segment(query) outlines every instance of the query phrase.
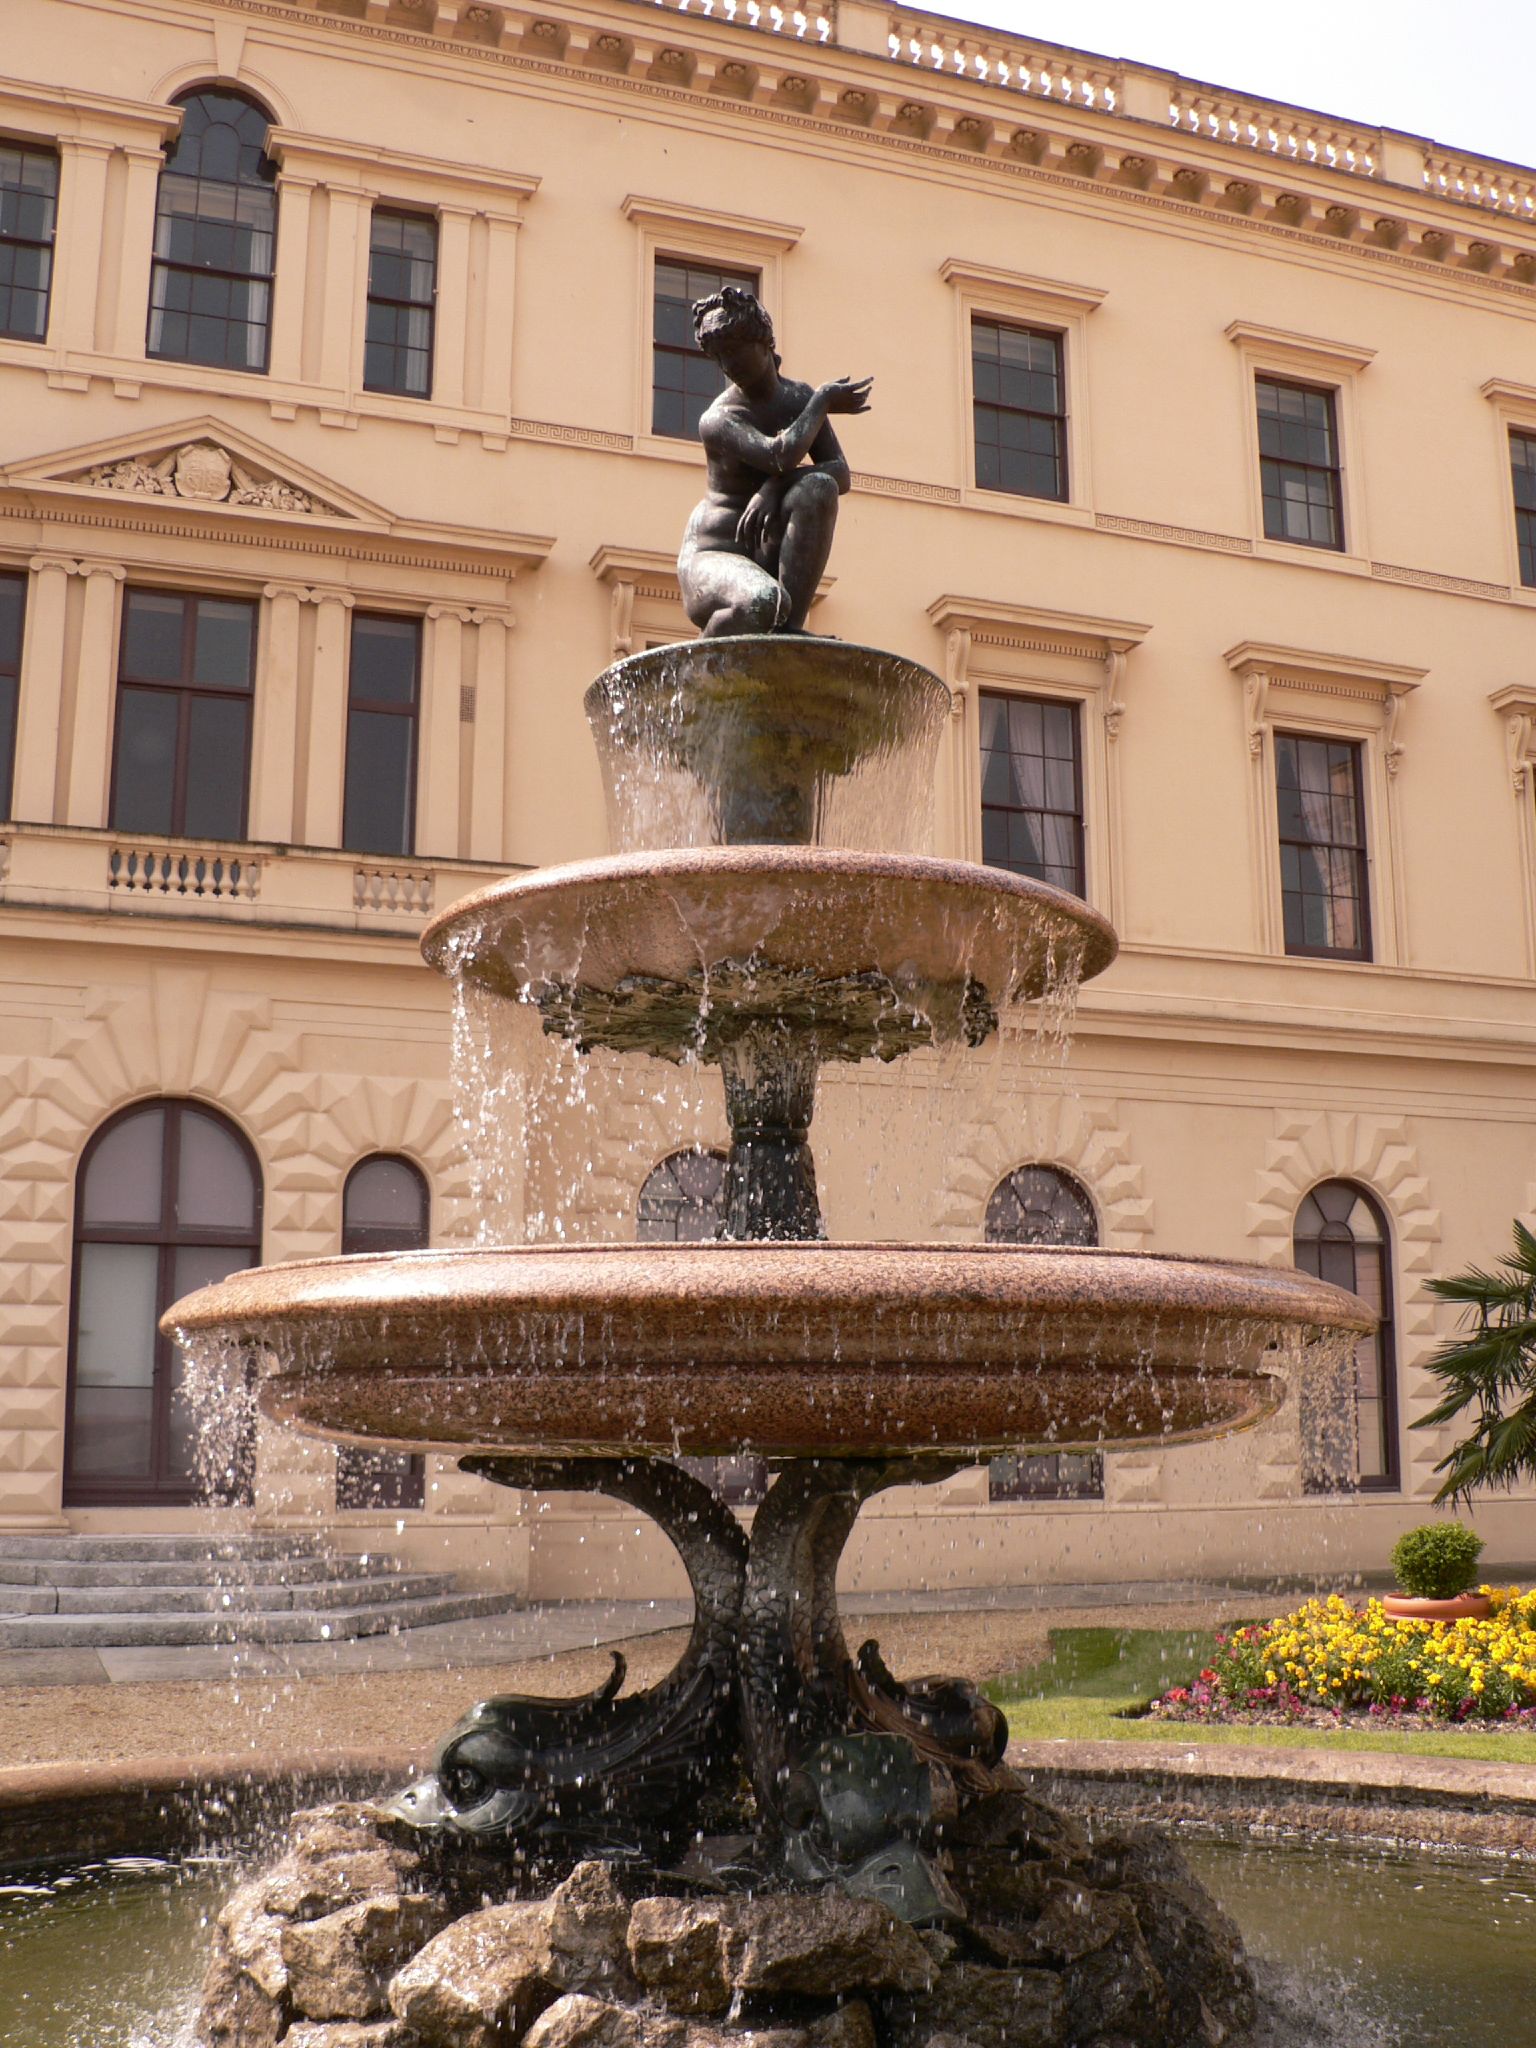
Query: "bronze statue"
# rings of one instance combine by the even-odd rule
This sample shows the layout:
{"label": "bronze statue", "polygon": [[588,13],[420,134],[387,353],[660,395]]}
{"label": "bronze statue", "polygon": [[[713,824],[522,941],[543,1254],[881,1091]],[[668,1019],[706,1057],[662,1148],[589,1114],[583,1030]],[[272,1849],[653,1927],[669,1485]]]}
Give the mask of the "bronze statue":
{"label": "bronze statue", "polygon": [[703,636],[805,632],[807,614],[830,553],[839,499],[850,487],[850,473],[828,415],[866,412],[872,379],[840,379],[816,388],[780,376],[771,321],[755,295],[731,284],[692,306],[696,341],[730,381],[699,422],[708,461],[708,492],[691,516],[677,564],[687,614]]}

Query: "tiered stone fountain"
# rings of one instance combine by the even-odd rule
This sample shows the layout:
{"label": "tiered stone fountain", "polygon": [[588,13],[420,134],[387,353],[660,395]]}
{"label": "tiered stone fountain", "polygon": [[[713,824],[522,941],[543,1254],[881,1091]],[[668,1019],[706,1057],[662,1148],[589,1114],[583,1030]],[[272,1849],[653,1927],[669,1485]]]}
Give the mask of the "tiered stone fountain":
{"label": "tiered stone fountain", "polygon": [[[885,1487],[936,1480],[991,1452],[1192,1441],[1246,1427],[1273,1411],[1285,1389],[1271,1353],[1337,1352],[1371,1317],[1355,1299],[1297,1272],[1100,1250],[837,1243],[823,1239],[810,1132],[819,1066],[987,1038],[1004,1012],[1109,964],[1114,934],[1083,902],[1002,870],[822,843],[930,776],[948,693],[925,669],[837,641],[757,636],[668,647],[615,665],[588,692],[619,852],[498,883],[441,915],[424,940],[434,965],[541,1013],[545,1030],[577,1045],[720,1066],[732,1136],[722,1240],[677,1246],[529,1244],[312,1261],[242,1273],[178,1304],[177,1333],[239,1376],[254,1366],[268,1416],[339,1441],[456,1451],[470,1470],[514,1487],[601,1491],[650,1513],[675,1542],[693,1581],[697,1615],[685,1656],[660,1685],[626,1696],[621,1678],[581,1701],[486,1700],[445,1739],[431,1774],[380,1815],[331,1818],[335,1870],[369,1842],[372,1892],[286,1880],[228,1915],[208,2017],[211,2039],[265,2041],[287,2013],[362,2020],[394,1998],[393,2041],[510,2043],[544,2006],[585,2042],[739,2008],[741,2025],[819,2026],[856,1995],[903,2041],[1185,2043],[1233,2039],[1252,2012],[1237,1936],[1162,1846],[1091,1839],[1026,1796],[1003,1762],[1004,1718],[963,1679],[893,1679],[872,1642],[851,1656],[838,1626],[835,1569],[862,1502]],[[750,1533],[678,1458],[749,1450],[778,1472]],[[550,1917],[576,1908],[528,1898],[592,1859],[575,1884],[613,1952],[600,1964],[551,1951]],[[316,1990],[315,1931],[350,1913],[363,1948],[335,1966],[351,1989]],[[467,1889],[520,1898],[433,1933]],[[474,1992],[455,2002],[466,1942],[478,1942]],[[481,2032],[450,2017],[465,2001],[484,2009]]]}
{"label": "tiered stone fountain", "polygon": [[[238,1894],[221,1917],[202,2024],[212,2042],[379,2048],[713,2048],[722,2035],[774,2029],[777,2048],[1066,2048],[1215,2048],[1251,2025],[1254,1994],[1236,1933],[1163,1842],[1092,1836],[1030,1798],[1004,1764],[1005,1719],[963,1678],[895,1679],[871,1642],[851,1656],[837,1619],[836,1566],[863,1502],[886,1487],[935,1481],[993,1452],[1189,1442],[1254,1425],[1283,1398],[1270,1353],[1338,1359],[1373,1318],[1351,1295],[1292,1271],[1097,1250],[827,1242],[810,1139],[819,1068],[991,1037],[1003,1012],[1069,990],[1113,959],[1114,933],[1085,903],[1024,876],[931,858],[922,830],[949,693],[914,663],[798,631],[829,546],[842,460],[825,415],[864,410],[868,387],[783,384],[762,309],[731,288],[694,310],[733,382],[703,425],[712,486],[684,541],[683,588],[708,637],[617,663],[587,693],[608,792],[612,856],[499,882],[439,916],[423,943],[443,972],[540,1013],[544,1029],[578,1049],[719,1066],[731,1136],[721,1241],[678,1245],[523,1244],[319,1260],[240,1273],[177,1304],[167,1324],[234,1388],[253,1375],[267,1416],[336,1441],[456,1452],[467,1469],[515,1488],[599,1491],[649,1513],[675,1543],[693,1582],[696,1621],[682,1660],[659,1685],[625,1695],[623,1666],[590,1698],[484,1700],[444,1739],[430,1774],[388,1805],[304,1818],[281,1864]],[[680,1458],[748,1451],[777,1472],[749,1533]],[[721,633],[759,615],[779,633]]]}

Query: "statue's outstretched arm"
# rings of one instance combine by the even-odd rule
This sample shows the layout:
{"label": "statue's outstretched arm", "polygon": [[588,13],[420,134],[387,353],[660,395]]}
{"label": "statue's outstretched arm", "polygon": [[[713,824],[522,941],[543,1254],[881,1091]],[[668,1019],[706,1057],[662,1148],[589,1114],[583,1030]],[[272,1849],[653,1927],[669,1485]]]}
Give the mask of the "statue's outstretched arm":
{"label": "statue's outstretched arm", "polygon": [[747,467],[775,476],[787,475],[799,466],[824,430],[828,413],[866,411],[869,380],[841,379],[817,388],[798,417],[777,435],[765,436],[738,413],[707,414],[701,425],[701,435],[709,452],[727,455]]}

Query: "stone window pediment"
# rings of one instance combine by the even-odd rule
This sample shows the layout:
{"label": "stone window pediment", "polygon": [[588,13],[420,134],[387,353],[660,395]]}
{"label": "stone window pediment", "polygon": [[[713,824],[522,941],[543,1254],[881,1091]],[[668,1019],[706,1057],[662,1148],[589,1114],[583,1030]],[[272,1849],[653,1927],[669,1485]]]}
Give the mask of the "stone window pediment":
{"label": "stone window pediment", "polygon": [[388,527],[392,517],[384,508],[292,461],[212,416],[201,416],[173,426],[12,464],[0,471],[0,481],[11,486],[70,496],[85,494],[230,512]]}

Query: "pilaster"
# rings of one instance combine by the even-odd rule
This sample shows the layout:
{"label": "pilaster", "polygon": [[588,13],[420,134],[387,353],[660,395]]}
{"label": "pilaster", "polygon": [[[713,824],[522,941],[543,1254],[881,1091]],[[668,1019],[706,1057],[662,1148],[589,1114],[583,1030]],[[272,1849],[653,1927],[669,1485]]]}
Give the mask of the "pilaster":
{"label": "pilaster", "polygon": [[509,719],[508,692],[509,614],[477,609],[472,616],[477,629],[477,649],[471,779],[471,806],[468,853],[475,860],[499,861],[505,858],[505,790],[507,786]]}
{"label": "pilaster", "polygon": [[65,557],[38,555],[29,562],[31,574],[21,675],[12,808],[17,821],[53,823],[59,751],[68,584],[80,564]]}
{"label": "pilaster", "polygon": [[111,142],[68,135],[59,137],[60,171],[60,206],[55,248],[56,269],[50,338],[59,353],[92,351],[96,344],[97,303],[106,207],[108,169],[112,151]]}
{"label": "pilaster", "polygon": [[158,179],[165,160],[160,150],[125,149],[127,171],[119,247],[117,301],[112,323],[112,352],[118,356],[140,359],[145,353]]}
{"label": "pilaster", "polygon": [[65,812],[65,823],[97,829],[107,822],[108,788],[116,679],[116,655],[119,631],[119,588],[127,577],[124,567],[116,563],[82,562],[79,571],[85,581]]}
{"label": "pilaster", "polygon": [[345,763],[347,673],[351,596],[343,592],[316,590],[310,594],[317,607],[310,694],[310,725],[303,836],[308,845],[337,847],[341,845]]}
{"label": "pilaster", "polygon": [[309,594],[302,586],[273,583],[263,587],[264,611],[255,690],[252,781],[249,811],[249,836],[258,841],[286,844],[294,837],[300,607]]}
{"label": "pilaster", "polygon": [[470,244],[473,209],[443,204],[438,208],[439,230],[439,253],[434,362],[434,399],[440,406],[461,407],[465,404],[465,383]]}
{"label": "pilaster", "polygon": [[466,607],[432,606],[427,615],[430,626],[421,713],[416,846],[418,856],[454,858],[458,852],[459,818],[460,731],[463,702],[463,628],[473,615]]}

